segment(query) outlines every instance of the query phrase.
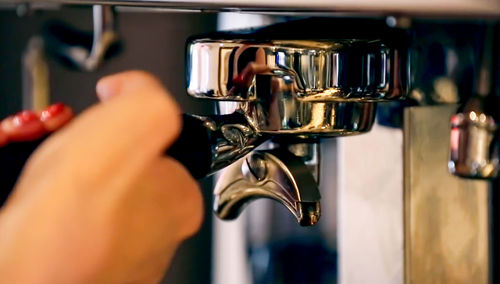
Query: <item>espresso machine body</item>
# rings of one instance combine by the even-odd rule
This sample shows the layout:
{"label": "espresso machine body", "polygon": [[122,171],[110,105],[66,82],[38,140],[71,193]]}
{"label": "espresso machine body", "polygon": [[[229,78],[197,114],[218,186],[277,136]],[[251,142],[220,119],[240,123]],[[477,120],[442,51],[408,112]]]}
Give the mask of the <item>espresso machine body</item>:
{"label": "espresso machine body", "polygon": [[94,33],[84,57],[75,57],[70,48],[50,31],[45,36],[53,55],[86,72],[100,68],[108,50],[119,40],[113,19],[120,16],[120,10],[221,12],[218,17],[220,32],[190,36],[186,44],[186,92],[202,104],[217,105],[211,115],[192,113],[184,116],[183,144],[168,152],[185,164],[196,177],[214,176],[213,211],[218,218],[213,225],[213,283],[498,283],[497,198],[499,167],[500,79],[500,2],[494,0],[400,1],[271,1],[204,1],[132,0],[128,1],[52,0],[24,3],[9,1],[10,5],[73,4],[93,5]]}
{"label": "espresso machine body", "polygon": [[[273,77],[293,77],[286,90],[302,104],[311,104],[310,113],[319,105],[377,106],[377,121],[366,111],[366,119],[345,118],[341,109],[331,109],[337,120],[344,122],[341,132],[328,132],[336,125],[329,116],[318,115],[328,119],[308,121],[291,132],[318,126],[321,130],[296,133],[321,140],[316,168],[306,159],[321,192],[321,219],[316,228],[306,231],[284,225],[285,216],[270,204],[248,208],[247,224],[219,235],[221,251],[235,229],[244,231],[250,256],[251,271],[230,280],[222,276],[214,282],[246,281],[255,283],[296,282],[330,283],[334,280],[343,283],[494,283],[494,268],[493,229],[489,224],[494,221],[491,201],[494,190],[490,182],[498,172],[498,103],[495,80],[498,58],[494,57],[498,36],[496,20],[461,20],[447,21],[417,18],[389,18],[378,19],[356,19],[354,25],[345,19],[331,18],[287,22],[252,32],[250,37],[245,32],[237,42],[233,32],[222,41],[217,39],[220,34],[212,35],[208,40],[194,39],[194,46],[202,45],[207,53],[214,52],[216,69],[209,73],[220,80],[214,89],[208,84],[202,87],[214,100],[235,100],[230,112],[239,109],[260,114],[260,109],[246,106],[271,101],[258,102],[260,76],[255,76],[254,85],[242,90],[225,87],[235,67],[224,68],[223,64],[238,66],[223,60],[235,60],[226,49],[253,49],[252,69]],[[216,195],[236,196],[242,189],[234,181],[245,175],[245,166],[237,163],[221,174],[216,187]],[[278,116],[276,128],[259,130],[275,136],[290,134],[289,118],[302,118],[299,113]],[[193,84],[188,75],[188,93],[201,98],[197,79]],[[280,26],[288,27],[289,31],[276,32],[274,40],[266,37],[261,48],[262,33],[269,37],[269,30],[279,30]],[[303,225],[296,208],[290,209],[289,200],[268,196],[283,203]],[[483,82],[479,70],[488,70],[487,88],[483,92],[478,89]],[[289,137],[274,139],[274,144],[287,145],[298,141]],[[220,267],[231,266],[224,259],[237,257],[233,252],[220,257]],[[312,40],[316,34],[312,27],[334,27],[320,32],[318,38],[331,40]],[[266,67],[259,67],[258,48],[263,49]],[[359,121],[369,122],[369,126],[359,132],[349,126],[360,125]],[[277,99],[285,105],[278,108],[285,113],[290,105],[285,96]],[[248,119],[259,127],[270,127],[269,123],[259,124],[254,115]],[[342,38],[346,33],[352,36],[346,50]],[[357,23],[367,37],[377,37],[363,41],[363,34],[356,31]],[[216,209],[226,203],[213,205],[223,220],[227,216]],[[263,212],[275,217],[266,221],[253,220],[265,218]],[[273,116],[272,109],[265,108],[264,114]],[[351,107],[348,114],[363,113]],[[202,62],[198,62],[200,69],[210,69]],[[252,155],[247,160],[247,166],[252,166]],[[212,52],[214,41],[220,50]],[[286,38],[293,32],[295,41]],[[304,36],[308,38],[307,44],[300,41]],[[245,184],[243,188],[252,188],[256,185]],[[463,118],[472,122],[460,124]],[[246,74],[247,69],[241,67],[240,72]]]}

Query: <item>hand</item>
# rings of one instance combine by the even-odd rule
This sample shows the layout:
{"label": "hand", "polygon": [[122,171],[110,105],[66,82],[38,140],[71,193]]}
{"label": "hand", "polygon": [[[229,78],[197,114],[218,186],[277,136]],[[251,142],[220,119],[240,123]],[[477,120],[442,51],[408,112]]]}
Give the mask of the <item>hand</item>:
{"label": "hand", "polygon": [[53,135],[39,147],[27,163],[13,193],[0,213],[0,274],[4,283],[152,283],[160,280],[179,244],[198,230],[202,219],[202,200],[197,184],[181,164],[171,158],[162,156],[165,149],[174,142],[180,130],[180,111],[168,93],[154,77],[143,72],[131,71],[103,78],[97,85],[97,94],[104,102],[89,109]]}

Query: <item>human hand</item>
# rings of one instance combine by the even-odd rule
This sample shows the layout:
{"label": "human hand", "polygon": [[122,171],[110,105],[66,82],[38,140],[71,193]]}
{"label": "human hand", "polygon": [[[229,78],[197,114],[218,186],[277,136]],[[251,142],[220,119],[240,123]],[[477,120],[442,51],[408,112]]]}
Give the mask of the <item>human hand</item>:
{"label": "human hand", "polygon": [[162,156],[165,149],[175,141],[180,130],[180,110],[155,77],[143,72],[131,71],[107,77],[98,82],[97,94],[104,102],[89,109],[51,137],[31,156],[11,196],[0,213],[0,273],[5,283],[149,283],[159,281],[179,244],[199,229],[202,218],[202,201],[198,186],[181,164],[171,158]]}

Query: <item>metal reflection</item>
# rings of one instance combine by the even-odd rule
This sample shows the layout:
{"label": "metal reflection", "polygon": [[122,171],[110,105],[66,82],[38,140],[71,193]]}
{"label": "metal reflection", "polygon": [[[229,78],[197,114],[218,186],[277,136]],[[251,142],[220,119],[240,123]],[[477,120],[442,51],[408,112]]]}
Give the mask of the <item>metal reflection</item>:
{"label": "metal reflection", "polygon": [[[404,73],[406,52],[389,46],[382,39],[368,40],[349,39],[329,40],[273,40],[258,42],[243,40],[230,40],[196,39],[189,42],[188,87],[188,93],[193,96],[221,100],[250,101],[259,98],[255,91],[257,75],[271,75],[280,76],[289,83],[286,90],[297,100],[312,102],[338,101],[367,102],[390,100],[402,98],[405,94],[407,85]],[[201,80],[198,74],[199,69],[205,70],[204,75],[209,76],[208,80]],[[214,60],[201,60],[205,55]],[[275,86],[278,92],[282,91],[279,86]]]}
{"label": "metal reflection", "polygon": [[214,191],[215,198],[214,203],[214,212],[222,219],[228,220],[236,218],[247,203],[258,198],[270,198],[278,201],[286,207],[296,218],[298,223],[303,226],[311,226],[316,224],[320,217],[320,195],[318,187],[313,175],[302,159],[283,149],[265,150],[257,150],[230,166],[221,174]]}

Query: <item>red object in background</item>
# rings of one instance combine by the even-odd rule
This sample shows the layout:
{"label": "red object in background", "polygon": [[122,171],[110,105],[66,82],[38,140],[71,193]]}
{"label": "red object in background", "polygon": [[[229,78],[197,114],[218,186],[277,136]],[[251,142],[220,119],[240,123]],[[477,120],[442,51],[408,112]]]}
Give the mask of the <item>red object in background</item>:
{"label": "red object in background", "polygon": [[65,110],[65,105],[62,103],[57,103],[48,107],[44,110],[42,112],[40,117],[41,121],[44,121],[55,116],[56,116],[61,113]]}
{"label": "red object in background", "polygon": [[6,144],[7,144],[8,140],[8,137],[4,132],[0,126],[0,147],[1,147]]}
{"label": "red object in background", "polygon": [[11,117],[7,118],[2,122],[3,130],[8,137],[8,140],[12,142],[23,141],[28,141],[37,139],[43,136],[46,132],[45,128],[40,120],[40,117],[35,112],[31,111],[22,111]]}
{"label": "red object in background", "polygon": [[39,120],[39,117],[35,112],[27,110],[24,110],[14,115],[13,119],[13,123],[15,127],[20,127]]}
{"label": "red object in background", "polygon": [[1,146],[11,142],[24,142],[38,139],[46,134],[57,130],[69,122],[73,117],[73,112],[69,107],[62,103],[54,103],[41,112],[37,112],[29,110],[25,110],[1,120],[0,145]]}

